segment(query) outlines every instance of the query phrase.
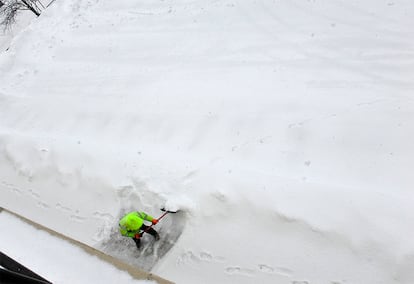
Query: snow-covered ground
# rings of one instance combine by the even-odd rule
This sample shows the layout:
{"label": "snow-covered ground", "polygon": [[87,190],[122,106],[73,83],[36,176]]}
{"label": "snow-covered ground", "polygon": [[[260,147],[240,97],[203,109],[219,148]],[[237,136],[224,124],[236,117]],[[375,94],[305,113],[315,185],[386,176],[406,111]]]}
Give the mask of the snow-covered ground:
{"label": "snow-covered ground", "polygon": [[30,22],[36,17],[31,12],[25,11],[21,11],[23,12],[17,14],[15,23],[11,26],[6,28],[7,27],[1,26],[0,29],[0,52],[3,52],[8,49],[13,38],[18,37],[19,33],[30,24]]}
{"label": "snow-covered ground", "polygon": [[155,281],[137,280],[133,279],[128,273],[122,272],[111,265],[94,256],[88,254],[76,246],[66,241],[53,236],[26,223],[14,216],[6,212],[1,212],[0,217],[0,235],[1,251],[10,257],[22,263],[41,276],[47,275],[47,280],[53,283],[126,283],[155,284]]}
{"label": "snow-covered ground", "polygon": [[[59,0],[14,39],[9,49],[0,55],[0,167],[1,205],[43,225],[112,254],[117,252],[105,245],[114,240],[118,219],[127,210],[143,209],[157,218],[160,208],[181,209],[180,216],[170,215],[158,225],[162,232],[176,231],[177,241],[152,268],[153,272],[178,283],[362,283],[414,283],[414,195],[411,171],[414,158],[414,101],[412,96],[414,88],[414,1],[373,0],[359,1],[321,0],[303,1],[295,0],[195,1],[179,0],[149,1]],[[135,244],[125,242],[132,250]]]}

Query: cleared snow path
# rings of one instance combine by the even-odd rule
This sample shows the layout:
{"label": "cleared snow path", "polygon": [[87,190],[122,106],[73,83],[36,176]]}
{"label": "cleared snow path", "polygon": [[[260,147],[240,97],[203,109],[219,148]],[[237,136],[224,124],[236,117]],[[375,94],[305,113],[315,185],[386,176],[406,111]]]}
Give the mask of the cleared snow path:
{"label": "cleared snow path", "polygon": [[[135,244],[132,239],[121,236],[116,226],[112,228],[111,232],[107,238],[97,245],[97,248],[109,254],[130,264],[145,270],[150,271],[157,263],[174,245],[182,233],[185,222],[184,212],[176,212],[178,213],[168,215],[159,222],[154,228],[160,234],[160,240],[154,243],[154,238],[148,234],[145,233],[141,241],[141,247],[138,251]],[[131,210],[124,211],[120,216],[127,212],[133,211],[133,207]]]}
{"label": "cleared snow path", "polygon": [[[172,283],[157,276],[135,268],[116,260],[80,243],[76,242],[44,228],[27,220],[22,219],[0,208],[0,250],[6,254],[53,283],[147,283],[156,283],[165,284]],[[138,279],[152,279],[152,281],[136,280]]]}

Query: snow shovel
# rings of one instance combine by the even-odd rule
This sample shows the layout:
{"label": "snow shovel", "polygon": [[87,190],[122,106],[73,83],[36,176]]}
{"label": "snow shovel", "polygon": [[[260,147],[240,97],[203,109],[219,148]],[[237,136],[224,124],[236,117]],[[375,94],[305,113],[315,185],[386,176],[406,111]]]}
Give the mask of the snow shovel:
{"label": "snow shovel", "polygon": [[[159,221],[160,220],[165,216],[170,213],[176,214],[179,210],[175,211],[171,211],[164,209],[166,208],[161,208],[163,209],[159,209],[164,212],[157,220]],[[147,233],[154,225],[155,224],[151,224],[151,225],[147,227],[144,231],[140,233],[140,237],[142,237],[144,233]]]}

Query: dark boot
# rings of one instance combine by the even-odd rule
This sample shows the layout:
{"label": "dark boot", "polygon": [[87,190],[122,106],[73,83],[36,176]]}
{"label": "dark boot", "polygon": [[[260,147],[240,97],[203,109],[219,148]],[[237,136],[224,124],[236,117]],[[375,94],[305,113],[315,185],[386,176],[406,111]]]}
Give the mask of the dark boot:
{"label": "dark boot", "polygon": [[137,247],[137,249],[140,249],[140,238],[136,239],[138,238],[132,238],[134,241]]}

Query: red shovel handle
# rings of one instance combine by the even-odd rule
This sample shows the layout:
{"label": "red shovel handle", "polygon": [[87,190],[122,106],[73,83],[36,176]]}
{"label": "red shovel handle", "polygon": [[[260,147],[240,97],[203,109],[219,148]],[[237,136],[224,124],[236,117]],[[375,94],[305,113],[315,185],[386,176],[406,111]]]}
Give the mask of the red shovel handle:
{"label": "red shovel handle", "polygon": [[[147,227],[144,231],[140,233],[140,237],[141,236],[145,233],[149,231],[154,225],[155,224],[151,224],[151,225]],[[159,220],[163,218],[163,217],[169,213],[171,212],[167,211],[161,215],[157,220]]]}

